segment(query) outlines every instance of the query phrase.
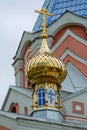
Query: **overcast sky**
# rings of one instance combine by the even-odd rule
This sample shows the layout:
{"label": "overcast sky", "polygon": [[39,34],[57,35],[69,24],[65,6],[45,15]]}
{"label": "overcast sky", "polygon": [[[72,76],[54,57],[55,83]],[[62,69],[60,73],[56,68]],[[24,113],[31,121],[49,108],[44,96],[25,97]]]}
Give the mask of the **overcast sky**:
{"label": "overcast sky", "polygon": [[6,94],[9,87],[9,85],[15,85],[14,74],[14,70],[12,66],[13,61],[12,57],[13,58],[15,54],[20,41],[24,30],[25,31],[31,32],[32,29],[37,18],[38,14],[33,11],[36,9],[41,9],[41,8],[43,4],[44,0],[0,0],[0,108],[1,106]]}

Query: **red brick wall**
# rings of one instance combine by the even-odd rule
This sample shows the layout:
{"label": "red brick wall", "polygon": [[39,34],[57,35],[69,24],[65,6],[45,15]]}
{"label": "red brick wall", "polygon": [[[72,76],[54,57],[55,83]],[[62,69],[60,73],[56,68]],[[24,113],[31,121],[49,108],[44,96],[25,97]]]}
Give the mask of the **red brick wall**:
{"label": "red brick wall", "polygon": [[0,130],[11,130],[5,127],[1,126],[0,126]]}

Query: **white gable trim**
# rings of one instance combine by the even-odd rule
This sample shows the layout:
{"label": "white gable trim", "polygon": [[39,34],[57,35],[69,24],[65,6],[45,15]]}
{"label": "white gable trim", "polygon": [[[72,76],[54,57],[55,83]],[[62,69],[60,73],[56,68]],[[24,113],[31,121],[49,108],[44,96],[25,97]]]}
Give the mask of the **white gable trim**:
{"label": "white gable trim", "polygon": [[60,40],[53,46],[52,51],[54,52],[59,45],[60,47],[60,45],[66,38],[66,37],[70,35],[71,36],[82,43],[83,45],[87,46],[87,41],[78,36],[72,32],[68,29],[67,31],[66,29],[66,31]]}
{"label": "white gable trim", "polygon": [[86,65],[87,65],[87,60],[84,59],[76,55],[71,51],[68,49],[62,54],[63,55],[59,58],[62,60],[68,55],[74,58],[78,61]]}
{"label": "white gable trim", "polygon": [[[63,27],[65,27],[67,25],[73,25],[71,24],[78,25],[83,25],[85,29],[86,26],[87,28],[87,19],[76,15],[70,12],[65,12],[60,18],[50,25],[48,26],[48,30],[47,34],[49,35],[53,35],[59,30]],[[41,37],[42,30],[41,30],[33,33],[32,33],[24,31],[24,32],[21,39],[20,43],[15,56],[14,59],[14,60],[22,56],[20,56],[21,54],[21,50],[22,50],[24,46],[27,41],[30,41],[30,45],[34,39],[42,38]]]}
{"label": "white gable trim", "polygon": [[87,88],[83,88],[85,89],[82,89],[72,94],[67,97],[66,96],[63,100],[63,102],[76,96],[81,95],[87,92]]}

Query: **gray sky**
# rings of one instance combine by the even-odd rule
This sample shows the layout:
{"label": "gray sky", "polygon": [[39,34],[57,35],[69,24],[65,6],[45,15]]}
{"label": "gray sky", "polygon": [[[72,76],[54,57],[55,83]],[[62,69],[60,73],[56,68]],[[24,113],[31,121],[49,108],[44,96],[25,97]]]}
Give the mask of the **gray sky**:
{"label": "gray sky", "polygon": [[15,54],[20,41],[23,33],[23,31],[28,31],[29,33],[32,29],[35,22],[37,18],[38,14],[33,11],[36,9],[41,9],[41,8],[43,4],[44,0],[0,0],[0,46],[1,44],[0,51],[0,108],[1,106],[6,94],[9,87],[9,85],[15,85],[14,72],[13,68],[11,64],[13,63],[13,58]]}

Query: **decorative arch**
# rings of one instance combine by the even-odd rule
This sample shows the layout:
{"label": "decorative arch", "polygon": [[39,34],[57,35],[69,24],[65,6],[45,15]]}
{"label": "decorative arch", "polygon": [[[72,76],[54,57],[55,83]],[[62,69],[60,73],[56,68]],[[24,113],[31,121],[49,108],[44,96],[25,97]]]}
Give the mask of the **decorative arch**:
{"label": "decorative arch", "polygon": [[10,105],[9,112],[15,113],[19,113],[19,104],[17,103],[13,103]]}
{"label": "decorative arch", "polygon": [[54,37],[55,35],[55,34],[63,28],[70,25],[79,25],[84,27],[85,29],[87,21],[87,20],[82,17],[76,15],[70,12],[65,12],[61,17],[50,25],[48,27],[48,33],[49,35],[51,31],[51,35],[52,33]]}
{"label": "decorative arch", "polygon": [[19,47],[19,52],[18,56],[19,54],[19,59],[17,59],[21,62],[20,60],[22,60],[22,62],[19,68],[19,65],[18,68],[15,73],[16,74],[17,73],[21,73],[22,78],[21,76],[22,80],[19,82],[21,82],[21,86],[26,87],[24,88],[28,88],[30,84],[29,81],[28,82],[25,76],[25,67],[29,58],[31,52],[30,48],[31,42],[30,40],[27,40],[22,47]]}
{"label": "decorative arch", "polygon": [[80,24],[74,24],[72,25],[71,25],[64,27],[55,34],[54,39],[55,39],[53,43],[54,46],[53,46],[52,50],[56,56],[62,58],[62,60],[65,62],[63,63],[67,63],[67,61],[70,61],[80,72],[86,76],[87,76],[86,65],[87,54],[86,47],[87,35],[84,31],[84,26],[83,26]]}
{"label": "decorative arch", "polygon": [[25,45],[23,47],[21,55],[24,60],[23,65],[23,85],[25,88],[29,88],[30,84],[30,82],[26,79],[25,74],[25,69],[26,65],[30,58],[31,52],[30,48],[29,47],[31,43],[29,42],[31,41],[26,41]]}
{"label": "decorative arch", "polygon": [[29,40],[27,40],[22,47],[19,55],[20,58],[24,58],[24,56],[27,50],[29,50],[30,44],[31,46],[31,41]]}
{"label": "decorative arch", "polygon": [[29,45],[30,47],[31,41],[30,40],[26,40],[26,43],[25,41],[23,45],[22,40],[17,50],[16,54],[14,58],[14,61],[13,66],[15,71],[15,75],[14,73],[16,80],[16,85],[19,86],[26,87],[25,84],[25,72],[24,74],[25,70],[24,72],[25,66],[26,59],[25,61],[26,58],[25,57],[26,53],[30,50]]}
{"label": "decorative arch", "polygon": [[85,27],[80,24],[73,24],[69,25],[63,25],[61,29],[55,31],[57,32],[54,34],[54,40],[53,44],[54,44],[58,41],[60,40],[60,39],[64,34],[67,30],[69,30],[78,36],[86,40],[87,40],[87,35],[84,31]]}
{"label": "decorative arch", "polygon": [[76,21],[72,22],[74,21],[69,22],[71,21],[67,22],[68,23],[65,22],[59,26],[59,27],[55,29],[53,34],[54,34],[55,37],[56,33],[57,33],[63,29],[69,26],[76,26],[80,27],[78,26],[85,28],[86,27],[83,23],[75,22]]}

